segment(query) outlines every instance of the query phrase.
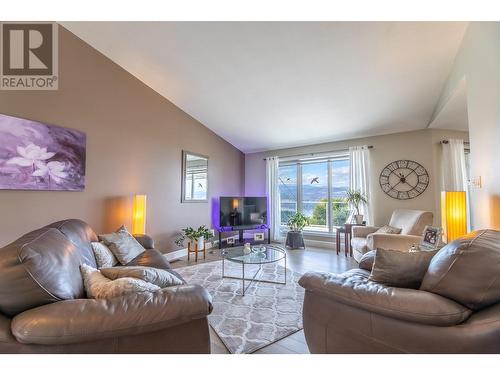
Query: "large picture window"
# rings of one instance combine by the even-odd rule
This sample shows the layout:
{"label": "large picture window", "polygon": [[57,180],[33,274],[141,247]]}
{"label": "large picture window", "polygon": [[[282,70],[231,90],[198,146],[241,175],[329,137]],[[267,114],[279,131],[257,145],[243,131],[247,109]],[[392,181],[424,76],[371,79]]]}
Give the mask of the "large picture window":
{"label": "large picture window", "polygon": [[280,197],[281,207],[281,222],[284,227],[290,216],[299,211],[303,212],[309,219],[310,225],[303,229],[307,232],[333,233],[335,226],[344,224],[349,215],[349,209],[344,200],[349,186],[349,160],[347,156],[339,156],[339,157],[310,161],[285,162],[281,163],[279,170]]}

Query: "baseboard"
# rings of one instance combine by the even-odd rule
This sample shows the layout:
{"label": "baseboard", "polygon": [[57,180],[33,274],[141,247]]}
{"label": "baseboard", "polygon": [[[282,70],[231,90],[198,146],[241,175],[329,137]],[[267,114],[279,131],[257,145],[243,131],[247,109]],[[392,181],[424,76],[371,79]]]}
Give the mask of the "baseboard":
{"label": "baseboard", "polygon": [[336,250],[336,247],[335,242],[331,241],[323,241],[307,239],[304,239],[306,246],[310,246],[314,247],[325,248],[333,250]]}
{"label": "baseboard", "polygon": [[[188,255],[188,250],[187,248],[183,248],[175,251],[164,254],[168,261],[172,261],[177,260]],[[209,242],[206,245],[206,249],[208,250],[218,246],[219,241],[217,240],[213,240],[215,241]],[[226,239],[221,240],[224,242]],[[237,238],[237,236],[235,237],[232,238]]]}

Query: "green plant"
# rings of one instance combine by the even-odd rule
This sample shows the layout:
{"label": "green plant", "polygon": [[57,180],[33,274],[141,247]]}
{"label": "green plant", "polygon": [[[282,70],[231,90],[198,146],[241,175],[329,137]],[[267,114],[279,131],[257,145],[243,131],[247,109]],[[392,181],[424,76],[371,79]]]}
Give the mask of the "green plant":
{"label": "green plant", "polygon": [[359,208],[362,202],[363,203],[367,203],[367,198],[358,190],[347,190],[346,202],[352,204],[352,206],[354,206],[357,215],[360,215],[360,212]]}
{"label": "green plant", "polygon": [[184,246],[184,242],[187,238],[191,241],[197,241],[200,237],[204,237],[205,241],[212,237],[212,233],[204,224],[196,229],[189,227],[184,228],[174,242],[177,246],[182,247]]}
{"label": "green plant", "polygon": [[302,231],[305,226],[309,224],[309,219],[301,212],[296,212],[296,213],[292,215],[288,221],[287,225],[291,231],[298,231],[298,232]]}

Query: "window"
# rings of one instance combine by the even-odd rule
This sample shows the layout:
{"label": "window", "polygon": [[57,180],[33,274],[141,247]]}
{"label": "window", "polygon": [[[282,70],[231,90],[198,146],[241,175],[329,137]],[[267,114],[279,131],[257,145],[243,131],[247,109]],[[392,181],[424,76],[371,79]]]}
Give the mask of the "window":
{"label": "window", "polygon": [[281,220],[282,226],[286,226],[288,219],[297,211],[303,212],[309,219],[309,224],[304,230],[308,232],[315,232],[332,233],[335,226],[344,224],[348,217],[350,210],[344,200],[349,186],[349,159],[346,155],[337,157],[311,161],[282,162],[279,169],[280,194],[281,208]]}
{"label": "window", "polygon": [[297,169],[296,165],[291,165],[289,166],[284,166],[279,168],[279,182],[281,218],[281,224],[286,225],[289,219],[297,210]]}

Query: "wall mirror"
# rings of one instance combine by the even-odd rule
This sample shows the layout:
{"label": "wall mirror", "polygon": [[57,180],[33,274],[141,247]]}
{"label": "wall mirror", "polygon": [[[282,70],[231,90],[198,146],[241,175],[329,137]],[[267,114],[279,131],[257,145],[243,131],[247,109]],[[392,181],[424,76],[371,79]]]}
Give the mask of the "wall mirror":
{"label": "wall mirror", "polygon": [[182,195],[181,202],[208,202],[208,158],[209,157],[187,151],[182,151]]}

